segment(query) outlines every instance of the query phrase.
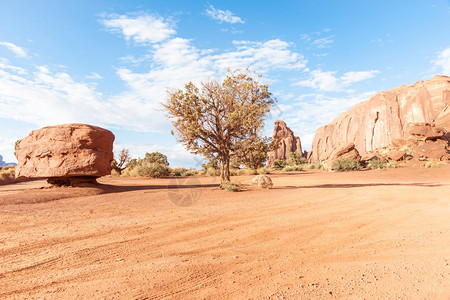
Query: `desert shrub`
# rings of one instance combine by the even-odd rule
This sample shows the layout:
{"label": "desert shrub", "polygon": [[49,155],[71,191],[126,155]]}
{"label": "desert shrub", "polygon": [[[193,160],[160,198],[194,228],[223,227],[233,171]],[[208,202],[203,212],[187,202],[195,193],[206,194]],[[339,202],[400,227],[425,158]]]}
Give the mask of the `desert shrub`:
{"label": "desert shrub", "polygon": [[187,169],[183,168],[175,168],[171,170],[173,171],[172,172],[174,176],[185,176],[184,174],[186,173]]}
{"label": "desert shrub", "polygon": [[368,167],[371,169],[382,169],[386,168],[386,163],[382,161],[379,159],[374,158],[368,162]]}
{"label": "desert shrub", "polygon": [[303,170],[303,166],[301,165],[294,165],[296,166],[287,165],[289,166],[285,166],[282,170],[283,172],[294,171],[301,171]]}
{"label": "desert shrub", "polygon": [[193,176],[199,174],[204,174],[199,172],[203,172],[202,170],[190,169],[188,170],[186,170],[183,174],[182,172],[182,176]]}
{"label": "desert shrub", "polygon": [[303,157],[298,154],[299,153],[294,152],[290,152],[286,161],[286,164],[290,166],[294,166],[301,165],[307,163],[307,162],[306,158]]}
{"label": "desert shrub", "polygon": [[314,164],[310,164],[306,165],[306,168],[309,169],[322,169],[322,165],[320,163],[316,163]]}
{"label": "desert shrub", "polygon": [[13,182],[15,179],[15,167],[13,166],[5,166],[0,169],[0,183],[4,183]]}
{"label": "desert shrub", "polygon": [[340,172],[347,171],[352,171],[361,170],[361,165],[357,162],[351,159],[341,159],[334,161],[332,164],[332,168],[336,171]]}
{"label": "desert shrub", "polygon": [[277,169],[281,170],[282,169],[286,166],[286,162],[282,160],[278,159],[276,160],[275,160],[272,167],[275,169]]}
{"label": "desert shrub", "polygon": [[115,177],[121,176],[120,175],[119,171],[115,170],[117,169],[112,169],[111,172],[110,176]]}
{"label": "desert shrub", "polygon": [[270,170],[271,171],[269,168],[265,167],[261,168],[258,169],[258,174],[270,174]]}
{"label": "desert shrub", "polygon": [[446,164],[445,163],[444,161],[436,161],[438,162],[432,161],[428,161],[425,165],[426,168],[433,168],[440,167]]}
{"label": "desert shrub", "polygon": [[169,166],[169,163],[167,159],[167,156],[159,152],[154,152],[150,153],[146,153],[144,158],[143,161],[148,164],[158,164],[162,165]]}
{"label": "desert shrub", "polygon": [[222,188],[226,190],[227,191],[235,192],[239,192],[241,189],[241,185],[237,183],[230,181],[222,185]]}
{"label": "desert shrub", "polygon": [[218,169],[213,168],[215,167],[210,167],[206,170],[206,174],[209,176],[219,176],[220,174],[220,170]]}
{"label": "desert shrub", "polygon": [[133,168],[133,169],[128,172],[129,176],[138,177],[138,176],[159,178],[170,175],[170,171],[169,167],[163,164],[155,163],[147,163],[143,162],[145,163],[141,163]]}

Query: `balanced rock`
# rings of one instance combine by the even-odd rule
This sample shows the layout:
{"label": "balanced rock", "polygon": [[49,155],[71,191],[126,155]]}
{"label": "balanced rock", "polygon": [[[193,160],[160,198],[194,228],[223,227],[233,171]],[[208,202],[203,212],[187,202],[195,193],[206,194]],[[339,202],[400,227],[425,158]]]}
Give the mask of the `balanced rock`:
{"label": "balanced rock", "polygon": [[399,139],[404,140],[409,138],[411,123],[433,123],[450,133],[450,77],[437,75],[432,79],[424,82],[420,80],[411,86],[406,85],[376,94],[366,101],[355,106],[335,119],[329,124],[318,129],[313,140],[311,162],[319,161],[321,154],[328,150],[352,141],[360,154],[364,156],[373,150],[389,146],[395,140]]}
{"label": "balanced rock", "polygon": [[265,188],[269,189],[273,187],[273,185],[272,181],[270,177],[264,174],[262,174],[254,177],[251,181],[251,185],[254,186],[261,188]]}
{"label": "balanced rock", "polygon": [[111,163],[113,160],[113,145],[114,137],[113,133],[108,130],[94,126],[82,124],[64,124],[66,125],[50,126],[32,131],[29,135],[16,144],[16,150],[15,154],[18,160],[18,165],[16,169],[16,177],[47,177],[49,183],[60,185],[70,185],[74,183],[93,182],[99,177],[110,174],[111,170]]}
{"label": "balanced rock", "polygon": [[286,160],[288,157],[290,152],[296,152],[301,158],[303,155],[301,142],[299,137],[295,137],[293,131],[289,128],[287,126],[285,122],[278,119],[275,123],[272,139],[272,141],[278,143],[278,147],[274,151],[269,152],[267,165],[270,167],[272,166],[275,160]]}
{"label": "balanced rock", "polygon": [[338,160],[343,159],[350,159],[360,163],[361,157],[358,151],[355,147],[355,144],[351,143],[347,143],[329,150],[323,153],[320,157],[320,162],[325,170],[332,171],[333,169],[333,163]]}

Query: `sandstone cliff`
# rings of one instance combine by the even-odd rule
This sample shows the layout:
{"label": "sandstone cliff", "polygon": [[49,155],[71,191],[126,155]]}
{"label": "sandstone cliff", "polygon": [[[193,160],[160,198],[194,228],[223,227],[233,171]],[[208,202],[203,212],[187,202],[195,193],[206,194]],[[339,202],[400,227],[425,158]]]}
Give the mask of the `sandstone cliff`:
{"label": "sandstone cliff", "polygon": [[348,143],[354,143],[357,150],[363,156],[375,149],[388,146],[396,139],[408,139],[411,123],[433,123],[450,132],[450,77],[437,75],[433,79],[426,81],[419,81],[412,85],[406,85],[376,94],[368,100],[357,105],[348,111],[343,113],[329,124],[318,129],[313,140],[311,162],[317,162],[321,154],[329,149]]}
{"label": "sandstone cliff", "polygon": [[278,119],[275,123],[272,139],[273,141],[277,141],[279,144],[276,150],[269,152],[268,163],[268,167],[272,166],[273,162],[278,159],[282,160],[286,160],[290,152],[296,152],[300,157],[303,155],[302,151],[301,142],[299,137],[295,137],[293,131],[289,128],[287,126],[285,122]]}

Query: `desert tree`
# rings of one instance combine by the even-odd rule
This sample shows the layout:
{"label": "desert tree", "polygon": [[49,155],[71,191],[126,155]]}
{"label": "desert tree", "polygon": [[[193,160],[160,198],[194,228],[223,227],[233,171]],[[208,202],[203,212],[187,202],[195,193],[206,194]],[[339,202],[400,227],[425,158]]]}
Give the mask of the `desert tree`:
{"label": "desert tree", "polygon": [[237,147],[236,156],[237,160],[244,165],[249,169],[253,170],[253,174],[257,174],[257,169],[264,166],[264,164],[268,158],[268,152],[274,148],[274,144],[272,143],[271,138],[263,137],[259,134],[255,132],[248,139],[240,141],[240,145]]}
{"label": "desert tree", "polygon": [[242,72],[238,70],[234,72],[229,72],[222,83],[210,79],[198,87],[191,82],[185,85],[184,90],[177,90],[169,92],[164,107],[175,129],[172,133],[176,135],[178,141],[184,144],[188,151],[205,156],[208,159],[215,159],[219,160],[220,170],[221,186],[230,181],[230,159],[238,153],[246,140],[251,140],[253,134],[262,128],[270,110],[276,99],[272,98],[267,85],[261,83],[261,78],[248,70]]}
{"label": "desert tree", "polygon": [[129,150],[124,148],[118,153],[117,158],[115,157],[112,163],[112,168],[120,174],[122,173],[122,172],[127,166],[130,163],[131,159],[130,155],[129,154]]}
{"label": "desert tree", "polygon": [[146,153],[144,158],[144,162],[148,163],[159,164],[166,166],[169,166],[169,162],[168,161],[167,156],[159,152],[154,152],[150,153]]}

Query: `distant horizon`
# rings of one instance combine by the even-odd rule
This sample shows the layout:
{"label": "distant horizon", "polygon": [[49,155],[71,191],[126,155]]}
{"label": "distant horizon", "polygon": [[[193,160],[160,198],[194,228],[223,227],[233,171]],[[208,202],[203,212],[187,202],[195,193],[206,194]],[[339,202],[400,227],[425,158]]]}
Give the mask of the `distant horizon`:
{"label": "distant horizon", "polygon": [[170,134],[172,126],[160,108],[168,89],[181,88],[189,81],[198,83],[209,78],[223,79],[227,69],[249,68],[261,75],[278,102],[266,123],[264,134],[271,137],[275,120],[282,119],[301,141],[303,150],[310,150],[315,131],[355,105],[382,91],[431,79],[436,75],[450,76],[450,6],[448,1],[410,1],[407,5],[385,1],[374,3],[321,1],[313,2],[297,1],[263,2],[256,6],[251,3],[225,3],[218,1],[126,1],[81,1],[65,3],[52,0],[42,3],[26,1],[2,2],[0,33],[0,153],[5,162],[17,162],[14,153],[15,141],[26,137],[32,130],[47,126],[69,123],[85,123],[109,129],[116,135],[115,151],[128,147],[132,157],[143,157],[146,152],[158,151],[168,156],[171,167],[201,167],[204,158],[189,153]]}

